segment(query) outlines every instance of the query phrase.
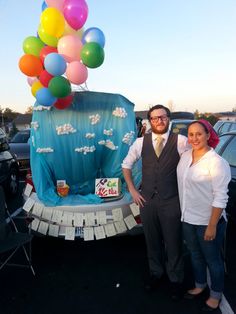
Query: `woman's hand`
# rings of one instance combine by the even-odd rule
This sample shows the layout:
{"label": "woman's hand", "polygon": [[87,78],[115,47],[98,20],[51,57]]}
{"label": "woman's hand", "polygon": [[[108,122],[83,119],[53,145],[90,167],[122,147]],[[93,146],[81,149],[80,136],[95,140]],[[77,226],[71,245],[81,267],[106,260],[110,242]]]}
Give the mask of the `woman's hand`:
{"label": "woman's hand", "polygon": [[214,225],[208,225],[205,231],[204,238],[205,241],[211,241],[215,239],[216,235],[216,227],[218,226]]}

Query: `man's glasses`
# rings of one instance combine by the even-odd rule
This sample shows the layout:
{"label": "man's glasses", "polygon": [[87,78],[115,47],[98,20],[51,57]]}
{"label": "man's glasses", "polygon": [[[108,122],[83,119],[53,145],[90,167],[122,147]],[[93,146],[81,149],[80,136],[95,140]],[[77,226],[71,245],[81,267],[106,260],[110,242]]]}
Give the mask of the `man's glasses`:
{"label": "man's glasses", "polygon": [[166,115],[161,115],[163,116],[158,116],[150,117],[150,120],[154,122],[158,122],[158,120],[163,121],[164,121],[164,122],[168,120],[168,116]]}

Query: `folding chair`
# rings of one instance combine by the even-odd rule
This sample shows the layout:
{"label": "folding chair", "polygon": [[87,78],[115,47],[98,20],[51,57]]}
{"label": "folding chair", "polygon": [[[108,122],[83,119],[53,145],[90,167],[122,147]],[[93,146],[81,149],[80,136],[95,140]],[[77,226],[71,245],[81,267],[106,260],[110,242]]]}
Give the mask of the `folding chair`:
{"label": "folding chair", "polygon": [[[2,186],[0,186],[0,256],[2,256],[2,261],[0,261],[0,270],[6,265],[10,266],[27,267],[31,269],[34,276],[35,272],[32,265],[31,260],[31,239],[32,241],[31,227],[25,232],[19,232],[17,226],[13,219],[26,219],[26,217],[19,217],[17,216],[13,218],[10,214],[7,208],[5,200],[5,195]],[[27,264],[17,264],[9,263],[10,260],[21,247],[27,260]]]}

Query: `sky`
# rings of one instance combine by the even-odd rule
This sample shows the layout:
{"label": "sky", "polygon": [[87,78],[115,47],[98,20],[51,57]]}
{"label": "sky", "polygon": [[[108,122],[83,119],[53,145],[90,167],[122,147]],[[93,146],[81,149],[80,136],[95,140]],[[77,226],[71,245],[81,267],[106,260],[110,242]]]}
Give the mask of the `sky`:
{"label": "sky", "polygon": [[[94,91],[121,94],[130,100],[135,106],[135,111],[148,109],[154,104],[172,105],[172,109],[176,111],[190,111],[211,112],[230,111],[236,107],[236,0],[134,0],[87,0],[89,11],[88,18],[84,26],[85,30],[90,27],[99,27],[103,32],[106,38],[104,63],[96,69],[89,69],[87,84],[89,90]],[[41,13],[42,1],[34,0],[0,0],[0,32],[1,36],[0,65],[1,72],[0,79],[0,105],[3,109],[7,107],[15,111],[24,113],[28,107],[34,104],[35,99],[27,82],[27,77],[18,69],[18,62],[23,53],[22,43],[26,37],[36,35]]]}

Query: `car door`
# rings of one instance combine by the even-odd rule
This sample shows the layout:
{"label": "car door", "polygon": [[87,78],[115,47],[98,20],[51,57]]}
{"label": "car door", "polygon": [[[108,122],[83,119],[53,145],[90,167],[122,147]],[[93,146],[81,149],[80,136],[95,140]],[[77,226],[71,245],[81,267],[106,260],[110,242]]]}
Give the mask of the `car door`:
{"label": "car door", "polygon": [[[225,159],[227,160],[230,166],[232,179],[231,180],[229,186],[229,190],[228,195],[229,193],[229,199],[227,207],[227,211],[232,217],[236,222],[236,134],[233,134],[229,135],[221,136],[221,140],[220,145],[222,145],[221,149],[219,146],[220,151],[220,155]],[[227,138],[229,140],[226,142]],[[227,143],[223,145],[222,143]]]}

